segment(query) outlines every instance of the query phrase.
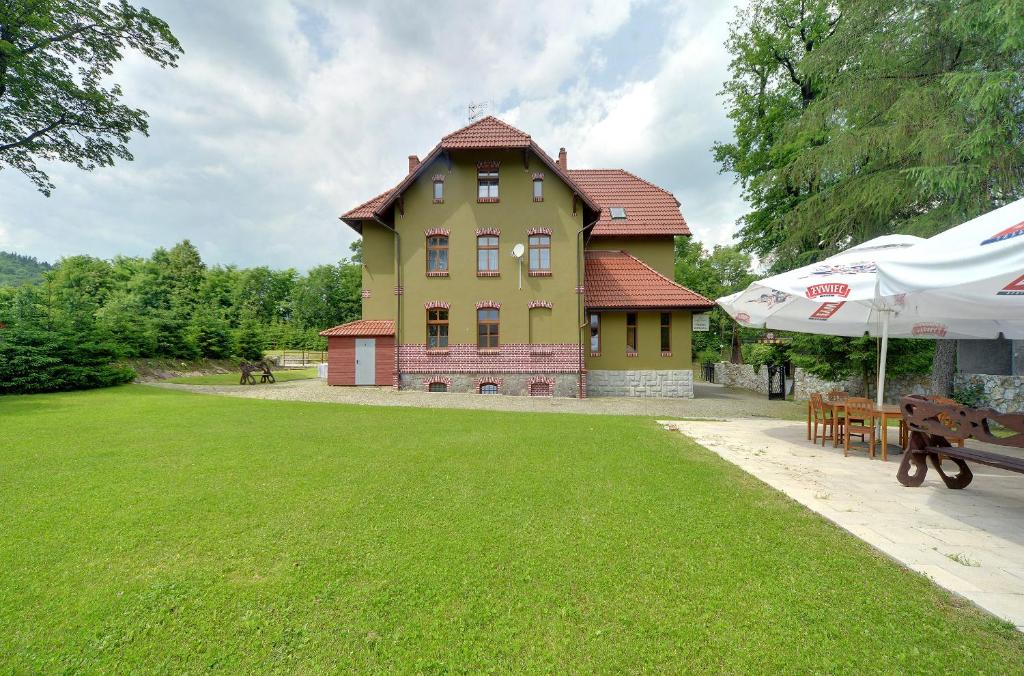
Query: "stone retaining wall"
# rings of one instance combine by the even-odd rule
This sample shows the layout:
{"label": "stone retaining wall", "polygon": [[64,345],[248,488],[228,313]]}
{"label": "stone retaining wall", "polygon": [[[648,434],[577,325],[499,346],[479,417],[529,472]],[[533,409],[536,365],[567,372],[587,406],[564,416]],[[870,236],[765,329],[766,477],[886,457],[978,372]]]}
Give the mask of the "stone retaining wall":
{"label": "stone retaining wall", "polygon": [[[854,396],[866,396],[873,399],[875,395],[875,386],[872,382],[866,391],[862,379],[857,378],[846,381],[827,381],[807,372],[801,368],[796,368],[791,389],[795,400],[806,400],[811,392],[827,392],[833,390],[845,391]],[[715,363],[715,383],[752,390],[768,395],[768,375],[767,366],[762,365],[759,371],[755,372],[751,364]],[[930,376],[903,376],[887,379],[885,390],[885,401],[895,402],[906,394],[924,394],[930,392]]]}
{"label": "stone retaining wall", "polygon": [[592,370],[587,373],[587,397],[610,396],[688,398],[693,398],[693,372],[689,370]]}
{"label": "stone retaining wall", "polygon": [[1024,376],[973,374],[957,373],[954,379],[954,389],[961,389],[972,386],[980,387],[983,393],[983,406],[987,406],[1002,412],[1017,412],[1024,411]]}

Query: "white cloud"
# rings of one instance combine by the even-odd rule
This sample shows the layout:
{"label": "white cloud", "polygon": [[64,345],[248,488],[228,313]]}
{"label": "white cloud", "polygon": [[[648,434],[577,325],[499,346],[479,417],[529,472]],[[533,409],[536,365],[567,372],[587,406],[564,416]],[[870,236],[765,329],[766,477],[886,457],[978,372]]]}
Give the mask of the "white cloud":
{"label": "white cloud", "polygon": [[[566,145],[573,166],[622,166],[675,192],[694,231],[711,244],[726,240],[743,205],[728,177],[718,176],[708,150],[715,139],[728,137],[729,127],[714,92],[720,88],[728,57],[721,46],[730,9],[690,2],[671,7],[604,0],[550,3],[338,3],[326,0],[248,2],[244,12],[234,2],[204,3],[201,10],[164,0],[148,5],[169,22],[187,50],[178,69],[162,71],[139,57],[129,57],[116,74],[130,102],[150,112],[151,137],[132,141],[136,161],[89,173],[58,165],[51,173],[58,187],[51,199],[40,197],[20,175],[0,171],[0,203],[4,203],[5,246],[48,259],[79,252],[108,256],[118,253],[143,254],[186,237],[198,244],[207,261],[306,267],[344,256],[354,235],[337,221],[337,215],[395,183],[405,172],[407,155],[427,152],[443,134],[463,124],[467,102],[492,99],[506,118],[529,132],[550,151]],[[662,43],[648,67],[629,49],[616,49],[624,32]]]}

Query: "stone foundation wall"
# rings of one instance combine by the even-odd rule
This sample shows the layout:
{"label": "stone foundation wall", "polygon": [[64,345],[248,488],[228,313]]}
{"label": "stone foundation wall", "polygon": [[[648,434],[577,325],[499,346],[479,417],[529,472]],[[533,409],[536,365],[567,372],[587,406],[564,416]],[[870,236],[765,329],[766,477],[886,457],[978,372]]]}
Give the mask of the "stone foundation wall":
{"label": "stone foundation wall", "polygon": [[477,393],[481,383],[494,383],[498,385],[498,393],[504,395],[528,396],[531,384],[537,382],[546,382],[554,397],[578,397],[578,378],[576,374],[547,373],[479,373],[403,373],[400,377],[401,389],[427,391],[430,382],[442,382],[446,384],[449,392]]}
{"label": "stone foundation wall", "polygon": [[665,398],[693,398],[693,372],[689,370],[590,370],[587,374],[587,384],[586,391],[588,397],[608,396],[652,397]]}
{"label": "stone foundation wall", "polygon": [[972,386],[980,387],[983,393],[983,406],[991,407],[1001,412],[1017,412],[1024,411],[1024,376],[975,374],[957,373],[954,379],[954,389],[961,389]]}

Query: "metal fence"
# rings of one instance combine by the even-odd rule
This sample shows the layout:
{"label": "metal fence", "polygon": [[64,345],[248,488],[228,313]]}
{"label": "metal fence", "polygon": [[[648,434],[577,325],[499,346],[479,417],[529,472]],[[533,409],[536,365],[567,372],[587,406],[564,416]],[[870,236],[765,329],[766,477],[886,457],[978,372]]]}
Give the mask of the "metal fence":
{"label": "metal fence", "polygon": [[274,350],[266,353],[265,357],[273,361],[277,367],[286,369],[291,368],[308,368],[327,361],[327,352],[319,350]]}

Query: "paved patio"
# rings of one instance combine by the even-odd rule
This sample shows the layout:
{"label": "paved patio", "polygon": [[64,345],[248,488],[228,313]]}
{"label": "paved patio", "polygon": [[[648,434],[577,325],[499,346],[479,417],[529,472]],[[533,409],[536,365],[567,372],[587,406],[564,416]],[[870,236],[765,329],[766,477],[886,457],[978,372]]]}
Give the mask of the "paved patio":
{"label": "paved patio", "polygon": [[889,462],[869,459],[863,450],[844,458],[842,448],[814,446],[806,439],[806,426],[803,422],[747,419],[724,422],[687,421],[662,423],[679,431],[912,569],[928,576],[938,584],[1024,630],[1024,476],[973,464],[974,482],[964,490],[947,490],[932,469],[921,488],[904,488],[895,478],[900,456],[890,454]]}

